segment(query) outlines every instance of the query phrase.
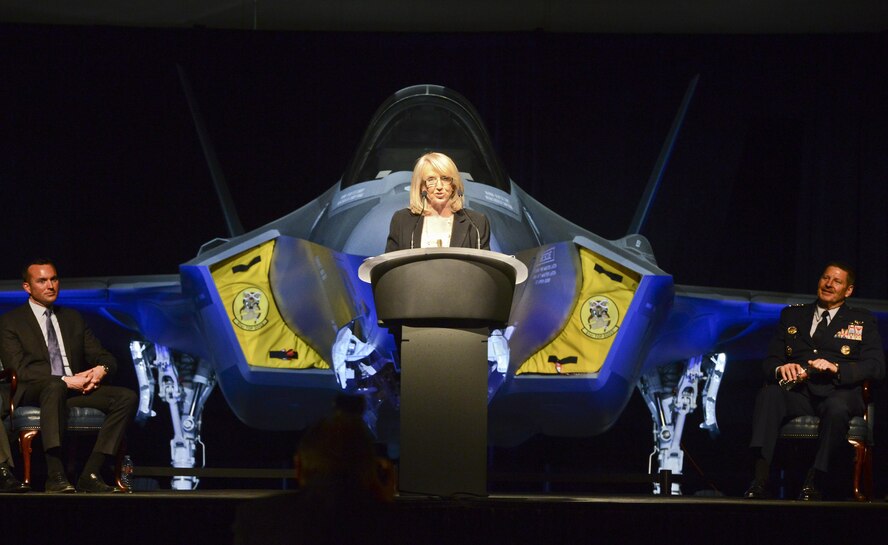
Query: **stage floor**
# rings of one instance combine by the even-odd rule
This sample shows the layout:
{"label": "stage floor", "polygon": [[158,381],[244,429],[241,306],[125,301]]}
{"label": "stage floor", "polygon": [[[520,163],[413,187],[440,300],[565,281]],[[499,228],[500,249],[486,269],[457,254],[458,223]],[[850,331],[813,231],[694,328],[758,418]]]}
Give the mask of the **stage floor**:
{"label": "stage floor", "polygon": [[[445,498],[399,497],[383,522],[391,531],[391,543],[429,544],[472,543],[497,544],[631,543],[682,544],[765,543],[839,540],[876,539],[888,519],[888,504],[883,500],[866,503],[846,502],[750,501],[737,498],[639,495],[623,496],[493,495],[483,498]],[[48,543],[63,538],[68,543],[102,542],[184,544],[223,544],[232,542],[231,525],[239,504],[276,492],[265,490],[162,491],[117,495],[49,495],[37,492],[17,495],[0,495],[0,513],[5,529],[0,533],[1,543]],[[342,513],[342,524],[348,524],[349,513]]]}

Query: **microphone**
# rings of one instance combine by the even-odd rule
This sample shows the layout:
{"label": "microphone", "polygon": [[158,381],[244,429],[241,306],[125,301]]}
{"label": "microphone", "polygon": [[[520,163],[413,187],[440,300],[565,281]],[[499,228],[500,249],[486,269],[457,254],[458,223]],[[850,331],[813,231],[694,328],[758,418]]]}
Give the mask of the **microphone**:
{"label": "microphone", "polygon": [[477,247],[477,249],[481,250],[480,243],[480,231],[477,226],[473,221],[467,211],[464,213],[471,224],[475,229],[476,233]]}
{"label": "microphone", "polygon": [[414,249],[414,242],[415,230],[423,216],[427,197],[427,191],[423,189],[421,193],[422,201],[422,209],[412,229],[411,234],[411,242],[410,249]]}

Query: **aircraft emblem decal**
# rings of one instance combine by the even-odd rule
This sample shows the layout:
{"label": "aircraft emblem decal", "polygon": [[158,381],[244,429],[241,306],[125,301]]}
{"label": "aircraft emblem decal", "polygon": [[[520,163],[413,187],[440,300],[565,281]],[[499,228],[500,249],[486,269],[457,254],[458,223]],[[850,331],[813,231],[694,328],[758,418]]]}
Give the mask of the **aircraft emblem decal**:
{"label": "aircraft emblem decal", "polygon": [[239,292],[232,303],[233,307],[233,322],[242,329],[249,331],[255,331],[265,326],[268,322],[268,311],[269,303],[268,298],[261,289],[254,287],[250,287]]}
{"label": "aircraft emblem decal", "polygon": [[582,332],[587,336],[594,339],[604,339],[612,336],[617,332],[619,319],[619,309],[614,301],[607,297],[602,295],[597,295],[587,299],[581,307],[580,315],[581,327]]}

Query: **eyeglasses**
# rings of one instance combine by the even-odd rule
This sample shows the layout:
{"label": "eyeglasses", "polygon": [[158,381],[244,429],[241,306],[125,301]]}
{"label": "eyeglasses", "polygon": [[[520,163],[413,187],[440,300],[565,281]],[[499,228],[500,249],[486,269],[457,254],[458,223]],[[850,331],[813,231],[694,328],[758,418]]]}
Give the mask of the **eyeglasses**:
{"label": "eyeglasses", "polygon": [[424,180],[426,187],[430,189],[438,185],[439,180],[445,188],[449,186],[453,183],[453,178],[448,176],[443,176],[439,178],[437,177],[430,177]]}

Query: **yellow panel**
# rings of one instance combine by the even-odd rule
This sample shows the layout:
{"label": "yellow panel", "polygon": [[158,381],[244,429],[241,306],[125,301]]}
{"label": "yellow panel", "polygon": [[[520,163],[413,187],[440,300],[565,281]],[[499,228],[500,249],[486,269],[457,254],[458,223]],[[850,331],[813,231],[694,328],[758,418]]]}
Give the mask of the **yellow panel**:
{"label": "yellow panel", "polygon": [[638,275],[603,258],[584,248],[579,248],[583,282],[569,320],[556,338],[522,364],[516,374],[530,373],[543,374],[597,373],[603,364],[618,332],[639,283]]}
{"label": "yellow panel", "polygon": [[302,369],[309,368],[330,368],[329,364],[314,350],[293,332],[281,317],[273,297],[269,281],[269,274],[275,242],[272,240],[213,266],[211,270],[219,294],[226,307],[233,328],[248,364],[263,367]]}

